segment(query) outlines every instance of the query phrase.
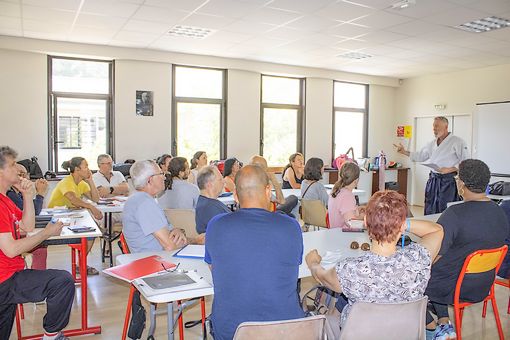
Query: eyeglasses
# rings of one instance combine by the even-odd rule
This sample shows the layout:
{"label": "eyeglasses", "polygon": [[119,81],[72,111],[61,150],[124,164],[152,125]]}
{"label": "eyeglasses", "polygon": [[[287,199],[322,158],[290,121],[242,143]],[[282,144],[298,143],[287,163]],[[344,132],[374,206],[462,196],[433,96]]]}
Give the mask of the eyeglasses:
{"label": "eyeglasses", "polygon": [[103,162],[98,164],[102,165],[107,164],[107,165],[111,165],[114,163],[112,162]]}
{"label": "eyeglasses", "polygon": [[166,268],[164,264],[162,262],[161,265],[166,272],[174,272],[179,268],[180,264],[179,262],[174,268],[170,269]]}
{"label": "eyeglasses", "polygon": [[164,177],[165,173],[164,172],[160,172],[155,174],[154,174],[149,177],[151,178],[156,176],[163,175]]}

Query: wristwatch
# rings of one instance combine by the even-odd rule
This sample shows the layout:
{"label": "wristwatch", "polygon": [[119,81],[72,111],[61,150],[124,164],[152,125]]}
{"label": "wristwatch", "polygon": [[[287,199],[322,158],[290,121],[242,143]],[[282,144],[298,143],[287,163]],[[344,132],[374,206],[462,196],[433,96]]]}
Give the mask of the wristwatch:
{"label": "wristwatch", "polygon": [[110,194],[113,194],[114,190],[114,187],[110,187]]}

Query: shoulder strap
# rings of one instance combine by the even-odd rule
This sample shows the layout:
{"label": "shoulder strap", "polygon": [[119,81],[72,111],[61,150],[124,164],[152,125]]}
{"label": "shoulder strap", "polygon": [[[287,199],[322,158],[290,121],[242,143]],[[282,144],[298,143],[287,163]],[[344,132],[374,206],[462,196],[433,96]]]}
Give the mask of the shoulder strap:
{"label": "shoulder strap", "polygon": [[302,194],[302,198],[304,198],[308,190],[313,184],[317,183],[317,181],[313,181],[306,189],[304,193]]}

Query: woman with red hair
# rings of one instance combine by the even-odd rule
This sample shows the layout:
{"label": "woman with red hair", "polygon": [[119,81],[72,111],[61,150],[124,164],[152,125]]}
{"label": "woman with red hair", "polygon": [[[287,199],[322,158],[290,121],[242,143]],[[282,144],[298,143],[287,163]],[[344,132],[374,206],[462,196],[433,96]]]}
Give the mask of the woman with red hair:
{"label": "woman with red hair", "polygon": [[[365,225],[372,243],[369,251],[358,257],[345,258],[338,262],[334,268],[327,270],[320,265],[321,258],[316,249],[307,254],[306,261],[314,278],[329,289],[339,293],[344,293],[348,301],[339,318],[328,324],[328,332],[335,338],[339,337],[341,326],[345,323],[352,305],[358,301],[374,303],[394,303],[418,300],[422,297],[430,277],[430,272],[432,261],[438,254],[443,236],[443,231],[441,225],[428,221],[406,220],[407,210],[407,203],[404,196],[394,191],[381,191],[374,194],[369,201],[366,208]],[[421,238],[420,243],[412,243],[402,248],[397,244],[402,234],[406,229]]]}

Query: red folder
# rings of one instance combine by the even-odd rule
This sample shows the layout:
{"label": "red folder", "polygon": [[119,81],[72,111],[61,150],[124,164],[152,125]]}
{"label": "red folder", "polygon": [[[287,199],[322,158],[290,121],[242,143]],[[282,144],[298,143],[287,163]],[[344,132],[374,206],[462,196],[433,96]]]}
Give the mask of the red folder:
{"label": "red folder", "polygon": [[163,260],[160,256],[156,255],[151,256],[136,260],[130,263],[113,267],[102,271],[107,274],[128,282],[132,282],[134,280],[138,278],[143,277],[163,271],[172,269],[176,267],[175,263],[168,262]]}

